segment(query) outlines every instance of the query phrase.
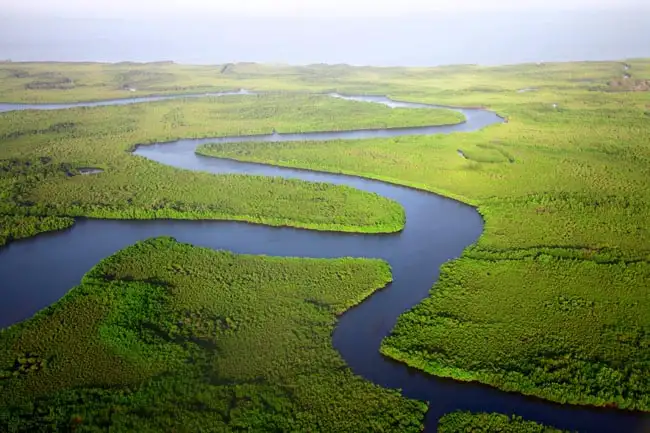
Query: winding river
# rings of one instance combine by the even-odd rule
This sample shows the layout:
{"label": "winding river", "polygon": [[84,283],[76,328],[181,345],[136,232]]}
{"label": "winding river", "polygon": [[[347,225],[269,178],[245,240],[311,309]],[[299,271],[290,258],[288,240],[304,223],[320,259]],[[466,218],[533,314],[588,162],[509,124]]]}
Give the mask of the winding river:
{"label": "winding river", "polygon": [[[363,178],[226,160],[195,155],[194,150],[199,144],[211,142],[326,140],[333,139],[358,139],[407,135],[470,132],[504,120],[488,110],[453,108],[465,114],[466,122],[456,125],[444,126],[285,134],[181,140],[137,148],[135,155],[183,169],[222,173],[238,173],[284,177],[346,185],[397,200],[406,210],[407,223],[403,232],[387,235],[370,235],[323,232],[222,221],[193,221],[171,220],[134,221],[81,219],[71,228],[14,242],[0,250],[0,277],[3,301],[0,305],[0,328],[28,318],[39,310],[55,302],[80,281],[81,277],[101,259],[137,241],[156,236],[172,236],[182,242],[239,253],[330,258],[344,256],[381,258],[390,262],[395,281],[341,316],[333,336],[333,344],[354,372],[383,387],[401,389],[405,396],[430,402],[425,431],[435,431],[438,418],[449,411],[463,410],[511,413],[561,428],[589,432],[642,432],[650,428],[650,417],[644,414],[617,410],[556,404],[474,383],[465,383],[430,376],[383,357],[379,352],[380,343],[393,327],[398,316],[424,299],[437,278],[441,264],[460,255],[464,248],[476,241],[482,232],[483,221],[474,208],[455,201],[426,192]],[[29,109],[62,109],[81,106],[96,106],[156,101],[184,97],[215,96],[250,93],[242,90],[238,92],[153,97],[71,104],[0,104],[0,112]],[[385,97],[329,95],[333,97],[384,104],[392,107],[419,108],[436,106],[394,101]]]}

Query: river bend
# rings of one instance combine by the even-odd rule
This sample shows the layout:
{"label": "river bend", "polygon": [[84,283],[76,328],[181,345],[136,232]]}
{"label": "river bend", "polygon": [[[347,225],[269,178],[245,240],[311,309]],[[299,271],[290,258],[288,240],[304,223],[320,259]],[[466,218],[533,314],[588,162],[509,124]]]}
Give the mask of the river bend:
{"label": "river bend", "polygon": [[[466,121],[456,125],[287,134],[277,133],[253,136],[189,139],[138,147],[133,154],[182,169],[212,172],[275,176],[344,185],[379,194],[399,202],[406,211],[406,224],[402,233],[375,235],[325,232],[224,221],[153,220],[141,221],[79,219],[72,228],[13,242],[0,250],[0,277],[3,299],[0,309],[0,328],[28,318],[39,310],[55,302],[79,282],[84,274],[100,260],[137,241],[157,236],[172,236],[182,242],[239,253],[328,258],[344,256],[382,258],[391,264],[394,282],[341,316],[333,335],[333,344],[354,372],[383,387],[401,389],[405,396],[430,402],[425,431],[435,431],[438,417],[455,410],[514,413],[528,419],[566,429],[597,433],[614,432],[641,432],[650,426],[649,416],[623,411],[556,404],[474,383],[464,383],[428,375],[382,356],[379,352],[381,341],[392,329],[398,316],[423,300],[438,277],[440,266],[447,261],[459,257],[463,250],[478,239],[483,229],[483,220],[475,209],[459,202],[430,193],[387,183],[358,177],[240,162],[196,155],[195,148],[202,143],[256,141],[314,141],[470,132],[504,120],[488,110],[445,107],[464,113]],[[0,112],[30,109],[60,109],[149,102],[186,97],[218,96],[251,93],[242,90],[237,92],[151,97],[69,104],[0,104]],[[330,96],[403,108],[436,108],[432,105],[394,101],[382,96],[344,96],[330,93]]]}

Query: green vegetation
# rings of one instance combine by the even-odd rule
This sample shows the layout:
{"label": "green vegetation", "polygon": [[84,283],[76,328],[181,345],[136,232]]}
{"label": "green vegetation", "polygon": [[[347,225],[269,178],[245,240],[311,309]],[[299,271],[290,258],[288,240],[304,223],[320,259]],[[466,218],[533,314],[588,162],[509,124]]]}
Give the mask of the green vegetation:
{"label": "green vegetation", "polygon": [[[404,223],[398,204],[350,189],[246,176],[215,176],[172,169],[127,154],[134,144],[183,138],[270,132],[274,128],[281,132],[449,123],[450,112],[410,111],[295,94],[289,92],[325,92],[386,94],[396,99],[441,104],[490,107],[509,121],[475,133],[322,143],[228,144],[203,147],[200,152],[222,157],[365,176],[436,192],[476,205],[486,221],[484,235],[460,259],[447,265],[430,298],[402,317],[381,352],[434,374],[488,383],[497,387],[564,402],[650,410],[649,356],[650,338],[650,189],[646,186],[650,175],[650,102],[645,84],[650,78],[650,60],[633,59],[626,80],[622,62],[586,62],[493,67],[385,68],[315,65],[303,67],[238,64],[193,67],[170,64],[0,64],[0,99],[8,101],[63,101],[244,88],[282,92],[276,95],[200,99],[56,112],[7,113],[0,116],[1,214],[8,218],[27,216],[47,226],[74,216],[125,218],[224,218],[325,229],[364,231],[395,231]],[[6,363],[23,370],[17,375],[26,382],[52,368],[42,349],[25,349]],[[230,326],[222,316],[192,325],[192,333],[202,334]],[[150,364],[152,369],[181,358],[171,348]],[[77,176],[80,167],[99,167],[105,172],[90,176]],[[135,351],[122,351],[137,366]]]}
{"label": "green vegetation", "polygon": [[[392,334],[382,345],[382,353],[436,375],[479,381],[507,390],[531,394],[562,402],[615,406],[628,409],[650,410],[649,353],[650,343],[650,188],[650,130],[647,126],[650,103],[647,92],[612,92],[607,83],[624,72],[621,62],[596,62],[592,63],[526,65],[493,68],[463,67],[435,68],[425,77],[424,71],[392,96],[404,100],[470,105],[486,105],[508,118],[508,124],[492,126],[476,133],[317,143],[259,143],[206,145],[199,150],[204,154],[249,161],[359,175],[440,193],[477,206],[486,222],[484,235],[460,259],[444,267],[442,276],[428,300],[401,317]],[[638,79],[650,78],[650,61],[629,61],[631,74]],[[517,93],[520,88],[537,88],[534,92]],[[419,91],[409,91],[417,82]]]}
{"label": "green vegetation", "polygon": [[487,383],[505,390],[522,392],[561,402],[577,402],[647,410],[650,406],[650,320],[647,297],[650,265],[644,262],[603,264],[587,260],[564,259],[541,253],[532,259],[478,260],[466,257],[444,268],[444,273],[430,297],[411,311],[401,316],[394,333],[383,342],[382,353],[434,374],[467,381],[473,380]]}
{"label": "green vegetation", "polygon": [[[275,178],[234,175],[217,176],[174,169],[129,154],[135,145],[192,137],[269,133],[273,130],[292,132],[426,124],[437,120],[430,110],[392,110],[384,106],[332,99],[325,96],[269,95],[177,100],[147,104],[49,111],[10,112],[0,115],[0,185],[1,194],[0,215],[4,215],[3,232],[33,233],[54,227],[52,217],[79,217],[140,219],[157,218],[224,219],[325,230],[364,232],[396,232],[404,227],[404,215],[400,205],[385,198],[346,187]],[[81,167],[96,167],[105,171],[91,176],[79,176]],[[440,109],[438,120],[457,118],[456,113]],[[22,229],[4,225],[20,216],[30,216],[21,221]]]}
{"label": "green vegetation", "polygon": [[[272,65],[249,63],[202,66],[177,65],[170,62],[144,63],[125,62],[116,64],[84,63],[44,63],[0,62],[0,100],[6,102],[59,102],[82,101],[164,94],[197,93],[238,89],[280,91],[398,94],[410,94],[417,97],[435,96],[435,101],[459,104],[487,105],[498,99],[505,93],[520,100],[543,97],[558,97],[557,91],[592,90],[610,90],[610,81],[623,78],[623,62],[585,62],[511,65],[500,67],[487,67],[472,65],[448,66],[434,68],[370,67],[319,64],[306,66]],[[628,71],[634,79],[649,79],[650,61],[643,59],[632,59],[626,61],[632,68]],[[516,94],[517,90],[535,87],[535,92]]]}
{"label": "green vegetation", "polygon": [[459,411],[448,414],[442,417],[439,422],[438,429],[438,433],[546,433],[562,433],[563,431],[533,422],[527,421],[520,417],[493,413],[477,413],[463,412]]}
{"label": "green vegetation", "polygon": [[403,399],[398,392],[383,389],[354,376],[331,345],[331,335],[337,316],[391,280],[389,265],[379,260],[346,258],[331,260],[238,255],[180,244],[170,238],[157,238],[135,244],[98,263],[63,299],[27,321],[0,331],[0,430],[17,432],[48,431],[136,431],[140,432],[253,431],[421,431],[426,404]]}
{"label": "green vegetation", "polygon": [[59,217],[40,217],[28,216],[6,215],[0,215],[0,246],[1,246],[13,240],[30,237],[43,232],[61,230],[72,226],[74,222],[73,218]]}

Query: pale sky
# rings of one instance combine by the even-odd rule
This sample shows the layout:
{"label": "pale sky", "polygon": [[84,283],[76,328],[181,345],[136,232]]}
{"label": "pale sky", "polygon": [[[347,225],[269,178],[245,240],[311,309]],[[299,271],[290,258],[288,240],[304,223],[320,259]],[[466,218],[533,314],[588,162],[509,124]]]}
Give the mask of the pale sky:
{"label": "pale sky", "polygon": [[438,11],[466,11],[548,9],[579,9],[588,10],[619,7],[647,7],[647,0],[457,0],[0,0],[0,10],[41,14],[55,13],[62,16],[89,16],[128,17],[134,14],[161,15],[202,13],[209,14],[228,14],[266,16],[299,16],[312,15],[343,16],[413,14]]}

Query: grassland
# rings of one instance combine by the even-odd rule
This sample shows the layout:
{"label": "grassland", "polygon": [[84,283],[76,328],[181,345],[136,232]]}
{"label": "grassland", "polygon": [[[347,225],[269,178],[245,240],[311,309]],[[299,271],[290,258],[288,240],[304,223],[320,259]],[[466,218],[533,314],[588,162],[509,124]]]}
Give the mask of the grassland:
{"label": "grassland", "polygon": [[[70,224],[68,217],[145,219],[152,218],[225,219],[326,230],[366,232],[394,232],[403,229],[404,215],[400,205],[385,198],[344,187],[275,178],[228,175],[217,176],[174,169],[129,154],[135,145],[192,137],[269,133],[274,129],[280,132],[295,132],[446,123],[460,120],[457,113],[447,110],[419,110],[413,112],[319,96],[291,95],[267,95],[177,100],[145,104],[50,111],[11,112],[0,115],[0,186],[2,190],[0,244],[10,239]],[[98,167],[104,171],[100,174],[79,176],[81,167]],[[21,216],[20,227],[10,224]]]}
{"label": "grassland", "polygon": [[[623,70],[623,62],[585,62],[511,65],[502,67],[484,67],[472,65],[447,66],[434,68],[366,67],[318,64],[301,67],[244,63],[209,66],[189,66],[165,62],[144,64],[127,62],[115,64],[87,63],[36,63],[0,62],[0,102],[59,102],[82,101],[162,94],[197,93],[245,88],[249,90],[319,92],[402,94],[421,98],[431,96],[438,102],[479,105],[492,105],[507,93],[508,99],[535,100],[542,98],[563,98],[557,91],[610,91],[614,80],[622,79],[625,72],[634,80],[648,79],[650,63],[647,59],[630,59],[625,61],[631,68],[627,71]],[[535,92],[517,93],[519,89],[535,88]]]}
{"label": "grassland", "polygon": [[[427,137],[414,136],[349,142],[218,145],[204,146],[199,152],[222,157],[365,176],[440,193],[477,206],[486,222],[484,235],[460,259],[446,266],[429,299],[401,317],[392,334],[382,344],[382,353],[436,375],[487,383],[502,389],[530,394],[562,402],[603,405],[631,409],[650,410],[650,321],[650,187],[650,93],[640,91],[614,92],[607,83],[624,73],[621,62],[596,62],[592,63],[527,65],[493,68],[465,67],[432,69],[427,79],[422,71],[417,94],[406,87],[390,96],[405,100],[491,107],[509,120],[507,124],[493,126],[477,133]],[[630,61],[629,73],[640,80],[650,77],[648,61]],[[536,91],[516,92],[517,88],[532,88]]]}
{"label": "grassland", "polygon": [[494,413],[453,412],[442,417],[439,422],[438,429],[438,433],[468,433],[470,432],[483,433],[562,433],[563,431],[548,426],[525,420],[517,416],[511,416]]}
{"label": "grassland", "polygon": [[110,426],[111,431],[168,431],[185,432],[208,431],[421,431],[426,404],[403,399],[398,393],[377,387],[352,374],[331,344],[331,334],[337,316],[391,280],[390,267],[383,261],[371,259],[309,259],[250,256],[193,247],[167,238],[156,238],[135,244],[100,262],[61,300],[29,320],[0,331],[0,431],[100,431]]}

